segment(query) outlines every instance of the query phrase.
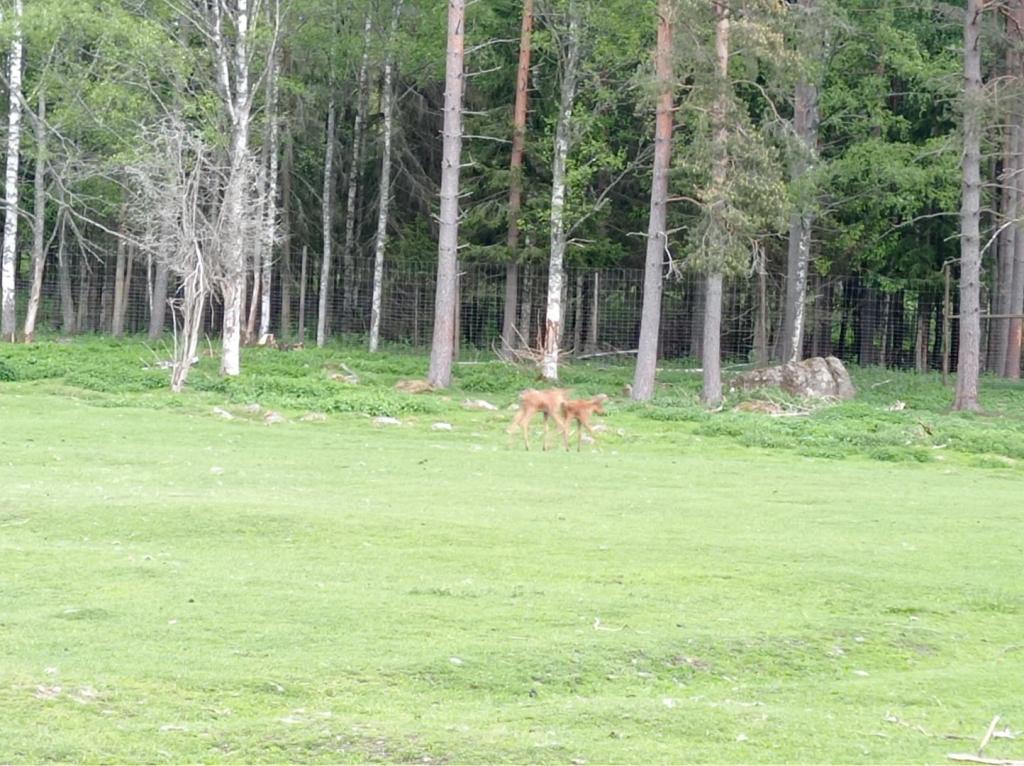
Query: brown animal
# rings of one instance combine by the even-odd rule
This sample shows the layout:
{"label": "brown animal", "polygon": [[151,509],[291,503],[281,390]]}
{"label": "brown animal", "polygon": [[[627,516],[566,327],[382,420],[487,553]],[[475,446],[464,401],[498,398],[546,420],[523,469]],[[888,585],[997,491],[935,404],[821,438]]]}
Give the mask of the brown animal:
{"label": "brown animal", "polygon": [[577,425],[578,452],[581,450],[582,432],[584,427],[596,444],[597,438],[595,433],[589,424],[590,417],[594,414],[604,414],[603,405],[608,398],[606,394],[600,394],[590,399],[574,400],[567,400],[563,406],[566,434],[574,419]]}
{"label": "brown animal", "polygon": [[548,434],[548,421],[550,417],[562,433],[566,450],[568,450],[568,431],[563,412],[569,391],[565,389],[527,389],[520,393],[520,402],[518,411],[507,431],[511,434],[518,429],[522,430],[525,447],[529,451],[529,441],[528,437],[529,425],[535,415],[540,411],[544,417],[544,430],[543,449],[547,450]]}

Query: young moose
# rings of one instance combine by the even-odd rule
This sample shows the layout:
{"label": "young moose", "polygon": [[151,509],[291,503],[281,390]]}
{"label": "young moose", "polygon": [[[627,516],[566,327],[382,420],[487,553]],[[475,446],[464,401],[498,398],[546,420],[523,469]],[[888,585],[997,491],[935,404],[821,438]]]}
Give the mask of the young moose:
{"label": "young moose", "polygon": [[522,430],[525,447],[529,450],[528,428],[533,418],[539,411],[544,415],[544,430],[543,449],[547,450],[548,434],[548,421],[551,417],[562,434],[566,450],[568,450],[568,429],[564,414],[564,408],[568,391],[567,389],[527,389],[520,393],[520,402],[518,411],[507,431],[511,434],[518,429]]}
{"label": "young moose", "polygon": [[582,432],[584,427],[596,444],[597,438],[595,433],[589,424],[589,419],[592,414],[604,414],[603,405],[608,398],[606,394],[600,394],[590,399],[576,400],[567,400],[564,404],[565,424],[566,434],[573,420],[577,423],[578,452],[581,450]]}

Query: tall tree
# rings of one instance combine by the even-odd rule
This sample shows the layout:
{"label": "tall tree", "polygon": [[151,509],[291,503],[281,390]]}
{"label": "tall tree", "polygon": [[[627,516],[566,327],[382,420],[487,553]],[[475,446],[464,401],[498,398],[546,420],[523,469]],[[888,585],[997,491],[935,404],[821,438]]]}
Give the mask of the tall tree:
{"label": "tall tree", "polygon": [[982,0],[968,0],[964,19],[964,80],[962,112],[964,144],[962,159],[962,196],[961,207],[959,341],[957,378],[953,410],[979,411],[978,386],[980,363],[980,282],[981,124],[983,109],[981,58],[981,18],[983,7]]}
{"label": "tall tree", "polygon": [[393,112],[393,81],[394,55],[393,48],[397,34],[402,5],[402,0],[394,0],[391,24],[387,50],[385,55],[381,110],[383,123],[381,170],[379,186],[378,218],[375,238],[369,350],[374,353],[379,347],[381,318],[381,306],[383,290],[383,276],[391,187]]}
{"label": "tall tree", "polygon": [[576,0],[568,0],[566,11],[567,19],[561,43],[560,98],[555,132],[550,213],[550,244],[547,300],[541,373],[546,380],[557,380],[562,324],[564,262],[567,239],[565,216],[566,186],[566,168],[571,140],[572,121],[580,54],[580,25],[579,10]]}
{"label": "tall tree", "polygon": [[[1011,168],[1013,172],[1008,184],[1013,202],[1010,211],[1015,219],[1019,215],[1024,199],[1024,95],[1020,92],[1024,85],[1024,57],[1020,48],[1024,45],[1024,0],[1012,0],[1007,26],[1010,46],[1013,51],[1011,76],[1016,84],[1016,90],[1011,99],[1010,129],[1015,150],[1012,156]],[[1007,229],[1013,234],[1008,238],[1012,245],[1011,257],[1007,258],[1004,267],[1010,274],[1008,279],[1001,273],[1000,278],[1009,286],[1009,293],[1004,310],[1012,316],[1006,329],[1005,356],[1003,360],[1002,374],[1011,379],[1019,379],[1021,374],[1022,328],[1024,324],[1020,316],[1024,310],[1024,225],[1018,222]]]}
{"label": "tall tree", "polygon": [[336,141],[335,132],[336,107],[333,92],[329,99],[327,118],[323,172],[322,225],[323,247],[322,255],[316,335],[316,345],[321,348],[325,345],[327,337],[331,272],[335,178],[333,163],[334,147]]}
{"label": "tall tree", "polygon": [[[263,218],[261,242],[262,259],[260,295],[261,299],[259,341],[261,345],[267,343],[270,334],[272,306],[271,294],[274,259],[274,248],[277,238],[278,222],[279,138],[278,96],[279,89],[280,51],[275,39],[268,58],[266,77],[266,114],[267,126],[265,140],[268,154],[266,182],[265,212]],[[275,29],[280,27],[280,4],[276,1],[267,5],[268,17],[272,16],[272,22]]]}
{"label": "tall tree", "polygon": [[[818,114],[818,85],[805,75],[795,86],[793,128],[797,145],[795,156],[791,163],[791,181],[798,189],[798,203],[790,218],[790,222],[783,329],[781,339],[780,359],[784,362],[796,361],[802,358],[808,272],[814,216],[813,196],[807,188],[799,188],[814,163],[817,153],[819,114]],[[815,59],[807,49],[820,43],[813,17],[815,0],[799,0],[794,7],[800,14],[798,36],[801,41],[805,60]]]}
{"label": "tall tree", "polygon": [[519,245],[519,216],[522,208],[523,168],[528,101],[533,19],[533,0],[524,0],[523,5],[513,118],[513,131],[510,170],[507,243],[509,258],[506,268],[502,337],[502,354],[508,358],[516,344],[516,314],[518,299],[519,266],[517,256]]}
{"label": "tall tree", "polygon": [[[729,58],[730,14],[729,0],[714,0],[715,32],[715,56],[717,88],[710,115],[712,136],[711,145],[711,216],[722,215],[723,209],[720,198],[724,193],[729,165],[728,126],[726,121],[730,103]],[[720,344],[721,334],[723,273],[721,264],[711,261],[705,280],[705,306],[702,351],[703,385],[701,397],[705,405],[714,406],[720,404],[722,397]],[[712,229],[722,235],[725,222],[713,222]]]}
{"label": "tall tree", "polygon": [[42,292],[46,253],[45,236],[47,185],[46,174],[46,100],[44,91],[40,90],[38,97],[38,105],[34,120],[35,149],[36,153],[34,179],[35,195],[34,208],[32,256],[32,276],[29,299],[24,327],[25,342],[30,343],[33,339]]}
{"label": "tall tree", "polygon": [[661,311],[663,272],[668,245],[667,224],[668,184],[674,119],[673,96],[674,84],[672,27],[674,20],[674,0],[659,0],[657,42],[655,56],[659,93],[655,124],[655,140],[644,278],[644,292],[637,360],[631,396],[638,401],[649,401],[654,393]]}
{"label": "tall tree", "polygon": [[22,0],[14,0],[14,26],[8,62],[9,103],[6,170],[5,181],[5,221],[2,248],[2,275],[0,279],[0,291],[2,295],[2,316],[0,320],[0,333],[4,340],[14,342],[16,332],[16,255],[19,209],[19,183],[18,178],[20,151],[22,104],[22,62],[23,48],[21,22],[23,11]]}
{"label": "tall tree", "polygon": [[464,79],[464,64],[465,0],[448,0],[447,48],[445,78],[443,142],[438,247],[438,264],[436,280],[435,313],[428,380],[434,387],[445,388],[450,386],[454,347],[456,274],[459,216],[459,185],[462,139],[462,110]]}

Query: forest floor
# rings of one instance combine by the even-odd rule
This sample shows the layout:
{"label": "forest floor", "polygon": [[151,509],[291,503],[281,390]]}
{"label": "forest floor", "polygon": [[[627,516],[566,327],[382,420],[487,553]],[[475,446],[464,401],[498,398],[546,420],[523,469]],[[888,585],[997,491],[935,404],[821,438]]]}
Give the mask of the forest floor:
{"label": "forest floor", "polygon": [[[950,391],[935,378],[881,370],[854,371],[858,400],[808,413],[779,394],[761,398],[786,416],[731,411],[707,414],[695,403],[699,374],[665,369],[656,405],[612,401],[596,448],[528,452],[504,431],[517,390],[533,382],[527,373],[498,363],[460,364],[453,391],[409,396],[392,389],[397,379],[423,377],[426,359],[396,350],[374,357],[345,346],[295,352],[246,350],[240,379],[220,380],[214,358],[203,358],[186,394],[171,395],[152,351],[141,343],[92,340],[0,349],[0,763],[42,762],[871,763],[944,762],[950,752],[974,752],[994,715],[1002,716],[986,756],[1024,758],[1024,576],[1024,387],[984,379],[983,416],[949,414]],[[581,393],[617,393],[632,374],[629,366],[576,366],[564,376]],[[497,411],[466,410],[466,398],[492,401]],[[352,372],[358,384],[331,379]],[[268,408],[284,419],[267,425]]]}

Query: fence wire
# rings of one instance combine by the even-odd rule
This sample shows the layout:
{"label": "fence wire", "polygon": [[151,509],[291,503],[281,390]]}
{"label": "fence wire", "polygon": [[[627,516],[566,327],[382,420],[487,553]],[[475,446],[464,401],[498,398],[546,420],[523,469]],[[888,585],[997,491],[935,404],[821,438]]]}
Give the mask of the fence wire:
{"label": "fence wire", "polygon": [[[943,291],[940,279],[884,283],[867,276],[812,276],[807,281],[803,356],[835,355],[845,362],[924,371],[942,369]],[[154,268],[138,261],[129,269],[119,305],[114,262],[72,258],[64,269],[47,268],[36,332],[124,334],[171,331],[171,312],[154,305]],[[568,268],[563,281],[561,347],[576,356],[631,354],[637,348],[643,295],[643,270]],[[721,350],[724,361],[761,363],[778,357],[786,287],[783,276],[755,274],[726,280],[723,291]],[[430,346],[434,312],[435,272],[433,266],[395,265],[384,268],[380,341],[420,349]],[[460,347],[484,353],[501,348],[507,270],[503,264],[471,264],[459,266],[457,336]],[[704,293],[701,275],[685,273],[665,281],[658,350],[664,359],[700,360],[703,335]],[[271,292],[272,330],[278,341],[311,343],[317,327],[319,273],[311,267],[304,286],[296,273],[283,283],[276,273]],[[360,263],[353,274],[337,274],[328,294],[328,334],[356,342],[369,331],[372,284],[372,264]],[[547,302],[547,272],[545,267],[520,265],[516,279],[516,346],[540,348]],[[204,333],[216,339],[223,313],[218,296],[212,295],[204,315]],[[993,350],[1005,320],[983,321],[983,349]],[[244,323],[258,329],[258,310],[250,312],[254,279],[249,275]],[[28,284],[17,285],[22,314]],[[951,357],[956,358],[956,323],[953,319]],[[984,295],[983,311],[991,301]]]}

